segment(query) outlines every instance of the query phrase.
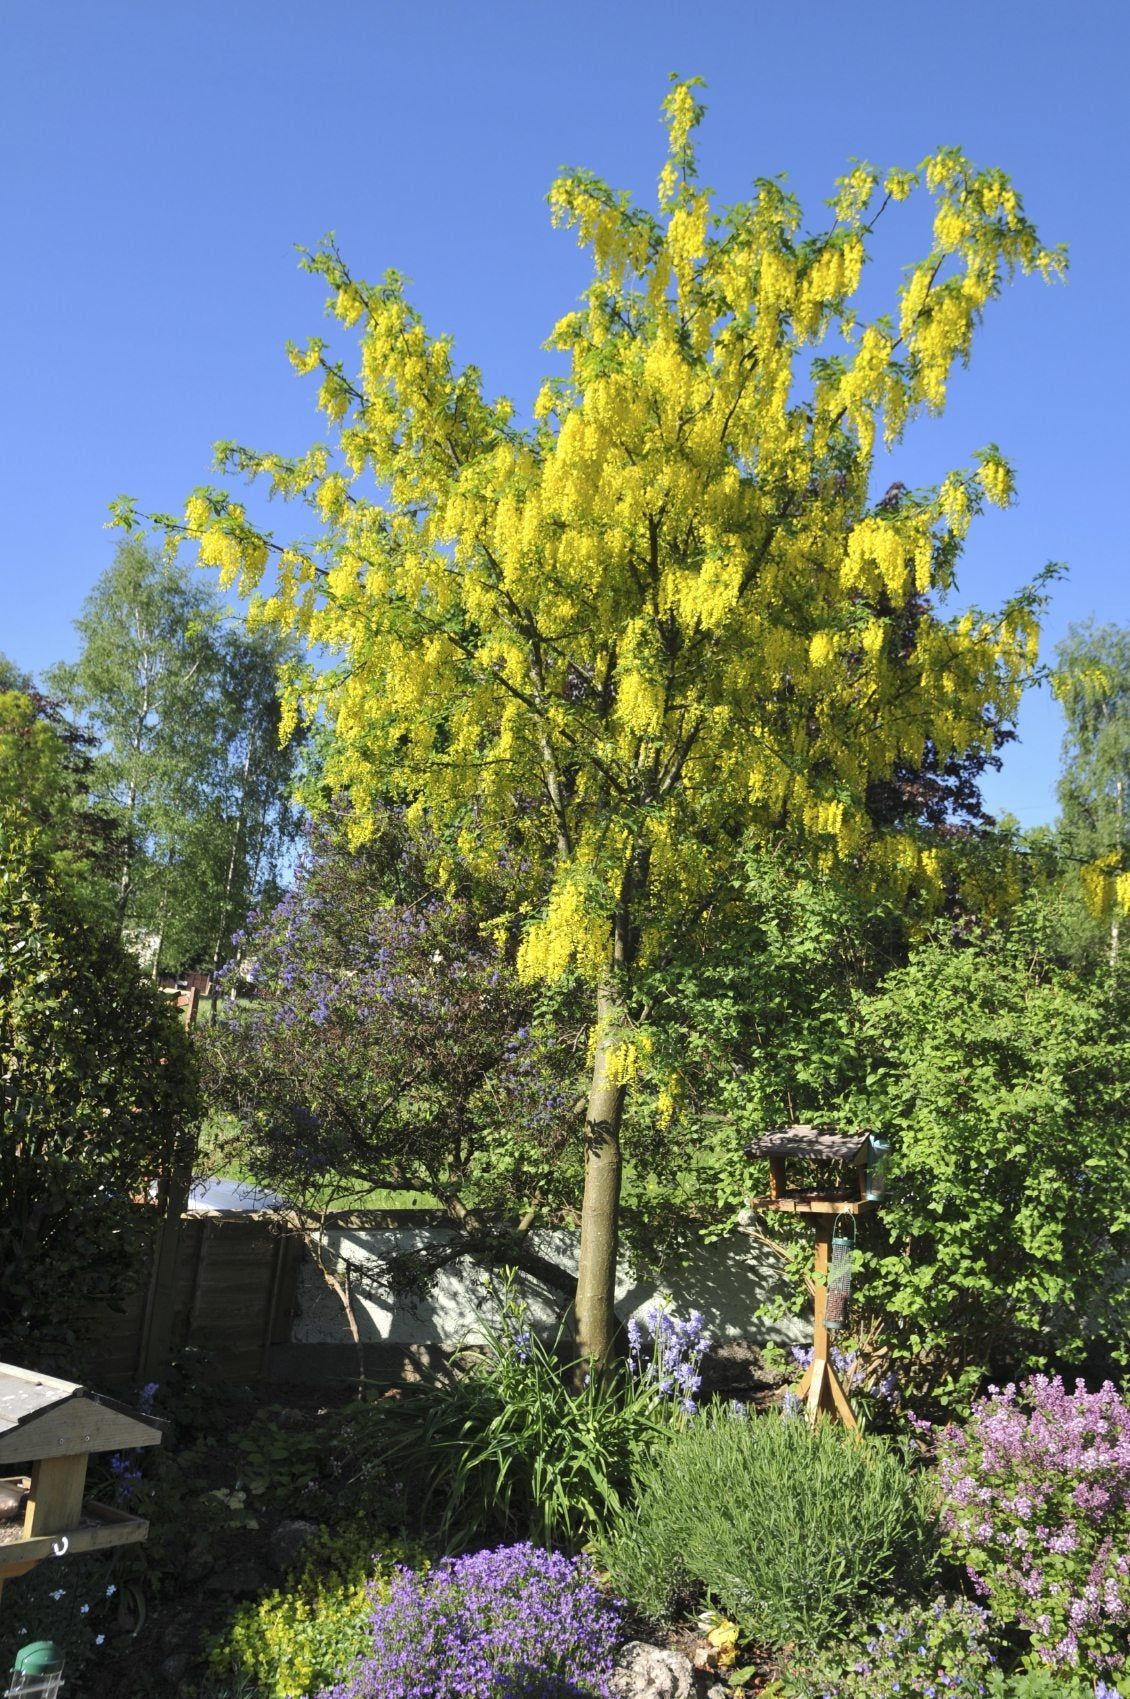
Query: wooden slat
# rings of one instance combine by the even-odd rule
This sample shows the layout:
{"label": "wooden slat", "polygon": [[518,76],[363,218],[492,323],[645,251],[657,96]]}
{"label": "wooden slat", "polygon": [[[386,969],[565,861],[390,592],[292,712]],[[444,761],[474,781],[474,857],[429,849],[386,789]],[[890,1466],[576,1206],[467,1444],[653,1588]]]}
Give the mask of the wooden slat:
{"label": "wooden slat", "polygon": [[0,1430],[0,1465],[83,1452],[101,1452],[137,1448],[160,1443],[164,1423],[152,1418],[141,1418],[94,1398],[80,1389]]}
{"label": "wooden slat", "polygon": [[750,1144],[745,1151],[746,1157],[781,1156],[793,1156],[826,1161],[852,1162],[860,1154],[867,1135],[843,1135],[823,1131],[806,1124],[797,1124],[765,1134]]}
{"label": "wooden slat", "polygon": [[833,1215],[841,1213],[856,1215],[867,1213],[876,1207],[873,1200],[862,1200],[849,1196],[831,1196],[824,1194],[800,1193],[775,1199],[770,1193],[749,1199],[750,1207],[754,1209],[779,1211],[787,1213],[819,1215]]}
{"label": "wooden slat", "polygon": [[[88,1501],[84,1508],[84,1518],[93,1520],[93,1525],[67,1531],[67,1555],[114,1547],[122,1544],[142,1542],[147,1536],[150,1525],[146,1519],[128,1515],[94,1501]],[[0,1546],[0,1575],[22,1573],[24,1569],[50,1556],[61,1535],[49,1533]]]}

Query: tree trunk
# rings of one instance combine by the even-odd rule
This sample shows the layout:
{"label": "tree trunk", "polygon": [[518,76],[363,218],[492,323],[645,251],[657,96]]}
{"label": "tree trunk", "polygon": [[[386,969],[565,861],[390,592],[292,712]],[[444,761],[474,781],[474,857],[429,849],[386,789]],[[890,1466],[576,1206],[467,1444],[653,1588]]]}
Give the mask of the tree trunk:
{"label": "tree trunk", "polygon": [[216,1022],[218,999],[217,979],[223,963],[224,946],[231,917],[232,899],[240,845],[244,834],[246,819],[248,785],[254,737],[249,735],[243,766],[239,804],[226,874],[215,943],[212,955],[209,989],[212,1022]]}
{"label": "tree trunk", "polygon": [[[1116,782],[1116,847],[1119,857],[1117,864],[1119,869],[1122,865],[1122,854],[1124,839],[1124,788],[1123,781],[1120,777]],[[1117,967],[1119,957],[1120,935],[1120,917],[1118,901],[1116,897],[1112,913],[1109,940],[1109,959],[1112,970]]]}
{"label": "tree trunk", "polygon": [[622,1171],[620,1128],[626,1086],[616,1080],[611,1055],[623,1035],[623,1001],[617,984],[611,979],[597,991],[597,1037],[586,1119],[584,1181],[575,1310],[576,1335],[580,1355],[597,1366],[605,1366],[613,1357],[616,1326],[614,1304],[618,1246],[618,1224]]}

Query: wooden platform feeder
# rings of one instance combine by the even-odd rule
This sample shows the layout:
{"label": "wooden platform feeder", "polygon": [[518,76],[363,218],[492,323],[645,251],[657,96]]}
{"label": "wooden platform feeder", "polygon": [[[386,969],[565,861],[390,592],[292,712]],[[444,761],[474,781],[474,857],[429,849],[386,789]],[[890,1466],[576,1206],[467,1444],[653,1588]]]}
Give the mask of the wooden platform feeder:
{"label": "wooden platform feeder", "polygon": [[[156,1418],[142,1416],[75,1383],[0,1363],[0,1590],[5,1579],[23,1574],[50,1555],[61,1556],[145,1540],[149,1522],[84,1497],[88,1459],[92,1453],[124,1451],[160,1443],[165,1424]],[[29,1465],[31,1474],[2,1475],[3,1469]]]}
{"label": "wooden platform feeder", "polygon": [[[749,1200],[753,1209],[795,1214],[809,1220],[815,1229],[813,1358],[794,1394],[805,1403],[808,1418],[814,1421],[822,1411],[833,1415],[852,1431],[859,1430],[850,1401],[830,1358],[826,1311],[833,1232],[838,1218],[854,1218],[873,1209],[882,1191],[881,1163],[886,1144],[869,1134],[840,1135],[798,1123],[766,1134],[746,1148],[747,1158],[769,1158],[769,1193]],[[805,1176],[796,1178],[796,1164],[805,1164]]]}

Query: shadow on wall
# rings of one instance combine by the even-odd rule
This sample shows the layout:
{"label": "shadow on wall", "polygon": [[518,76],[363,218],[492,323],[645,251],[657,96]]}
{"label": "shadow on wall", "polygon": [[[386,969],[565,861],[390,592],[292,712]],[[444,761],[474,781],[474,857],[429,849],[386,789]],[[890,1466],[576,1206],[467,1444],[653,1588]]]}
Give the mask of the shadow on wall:
{"label": "shadow on wall", "polygon": [[[481,1317],[492,1322],[498,1311],[480,1268],[464,1259],[439,1271],[428,1295],[412,1303],[394,1302],[383,1288],[381,1269],[389,1256],[451,1239],[451,1230],[431,1225],[418,1227],[330,1229],[325,1236],[329,1252],[350,1265],[355,1313],[364,1343],[458,1346],[482,1340]],[[646,1309],[659,1298],[668,1301],[677,1315],[700,1310],[714,1342],[806,1342],[811,1334],[811,1322],[799,1316],[772,1323],[759,1319],[759,1309],[783,1291],[779,1276],[780,1262],[769,1249],[736,1232],[710,1245],[695,1246],[686,1263],[663,1284],[637,1279],[624,1267],[617,1282],[617,1312],[623,1322],[634,1316],[643,1321]],[[293,1345],[346,1345],[350,1340],[340,1301],[328,1289],[311,1258],[305,1258],[299,1271],[296,1312],[289,1339]],[[522,1285],[535,1325],[549,1334],[556,1330],[561,1298],[526,1278]],[[564,1267],[576,1268],[576,1235],[556,1230],[534,1236],[537,1250]]]}

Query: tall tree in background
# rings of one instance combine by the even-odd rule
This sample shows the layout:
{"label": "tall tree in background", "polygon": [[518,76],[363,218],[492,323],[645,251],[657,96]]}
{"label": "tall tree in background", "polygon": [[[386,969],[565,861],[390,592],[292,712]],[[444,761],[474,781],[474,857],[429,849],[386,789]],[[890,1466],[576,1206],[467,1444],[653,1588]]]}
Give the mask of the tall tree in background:
{"label": "tall tree in background", "polygon": [[93,738],[71,723],[62,713],[58,704],[35,689],[28,675],[0,668],[0,685],[6,676],[27,679],[27,688],[0,689],[0,841],[9,846],[15,838],[33,842],[63,889],[88,918],[104,926],[112,919],[114,908],[113,881],[122,850],[114,816],[91,800]]}
{"label": "tall tree in background", "polygon": [[33,676],[17,666],[8,656],[0,651],[0,692],[9,692],[13,691],[28,694],[34,689],[34,680]]}
{"label": "tall tree in background", "polygon": [[1111,964],[1118,960],[1122,917],[1130,908],[1130,629],[1111,625],[1096,626],[1090,622],[1072,627],[1057,649],[1053,685],[1067,722],[1063,748],[1064,769],[1058,787],[1061,812],[1055,834],[1070,860],[1083,864],[1084,887],[1091,912],[1104,925]]}
{"label": "tall tree in background", "polygon": [[[309,544],[276,542],[223,490],[197,490],[182,523],[207,561],[249,593],[278,565],[263,617],[342,658],[339,668],[306,671],[302,705],[333,725],[327,776],[351,795],[358,822],[390,795],[474,866],[511,854],[523,872],[510,921],[523,927],[519,970],[534,981],[576,974],[589,983],[593,1029],[576,1320],[580,1349],[600,1361],[612,1350],[624,1100],[638,1059],[632,1015],[637,970],[708,909],[743,844],[780,844],[799,861],[826,871],[850,862],[895,892],[940,893],[944,852],[904,821],[885,828],[869,808],[874,783],[993,743],[993,727],[1009,722],[1035,651],[1035,597],[1021,594],[998,615],[939,616],[970,519],[985,501],[1010,502],[1012,473],[995,447],[933,489],[875,502],[870,491],[877,431],[894,445],[915,414],[942,410],[952,363],[967,358],[981,312],[1015,270],[1058,273],[1063,257],[1042,247],[1008,179],[947,149],[913,173],[857,167],[840,183],[831,228],[802,236],[800,208],[777,181],[758,181],[753,201],[719,213],[697,182],[693,132],[702,115],[689,83],[669,95],[670,152],[660,176],[658,216],[579,170],[553,185],[551,207],[593,252],[594,278],[582,308],[559,321],[550,342],[568,368],[541,388],[529,428],[518,428],[511,403],[486,399],[476,368],[455,366],[449,339],[429,337],[395,273],[374,287],[355,279],[332,244],[305,261],[329,286],[337,318],[361,329],[360,374],[353,378],[318,339],[292,356],[300,372],[316,372],[339,454],[320,444],[296,460],[224,446],[220,464],[309,503],[320,527]],[[868,318],[856,297],[875,219],[924,185],[935,201],[932,247],[907,273],[892,314]]]}
{"label": "tall tree in background", "polygon": [[119,929],[146,944],[155,974],[165,960],[179,966],[214,964],[258,892],[271,884],[294,829],[288,796],[298,752],[280,748],[277,675],[287,644],[275,631],[250,634],[229,619],[209,584],[168,560],[138,537],[127,540],[87,601],[77,626],[83,646],[78,661],[51,669],[50,685],[91,728],[100,745],[92,776],[93,789],[119,819],[122,847],[116,901]]}

